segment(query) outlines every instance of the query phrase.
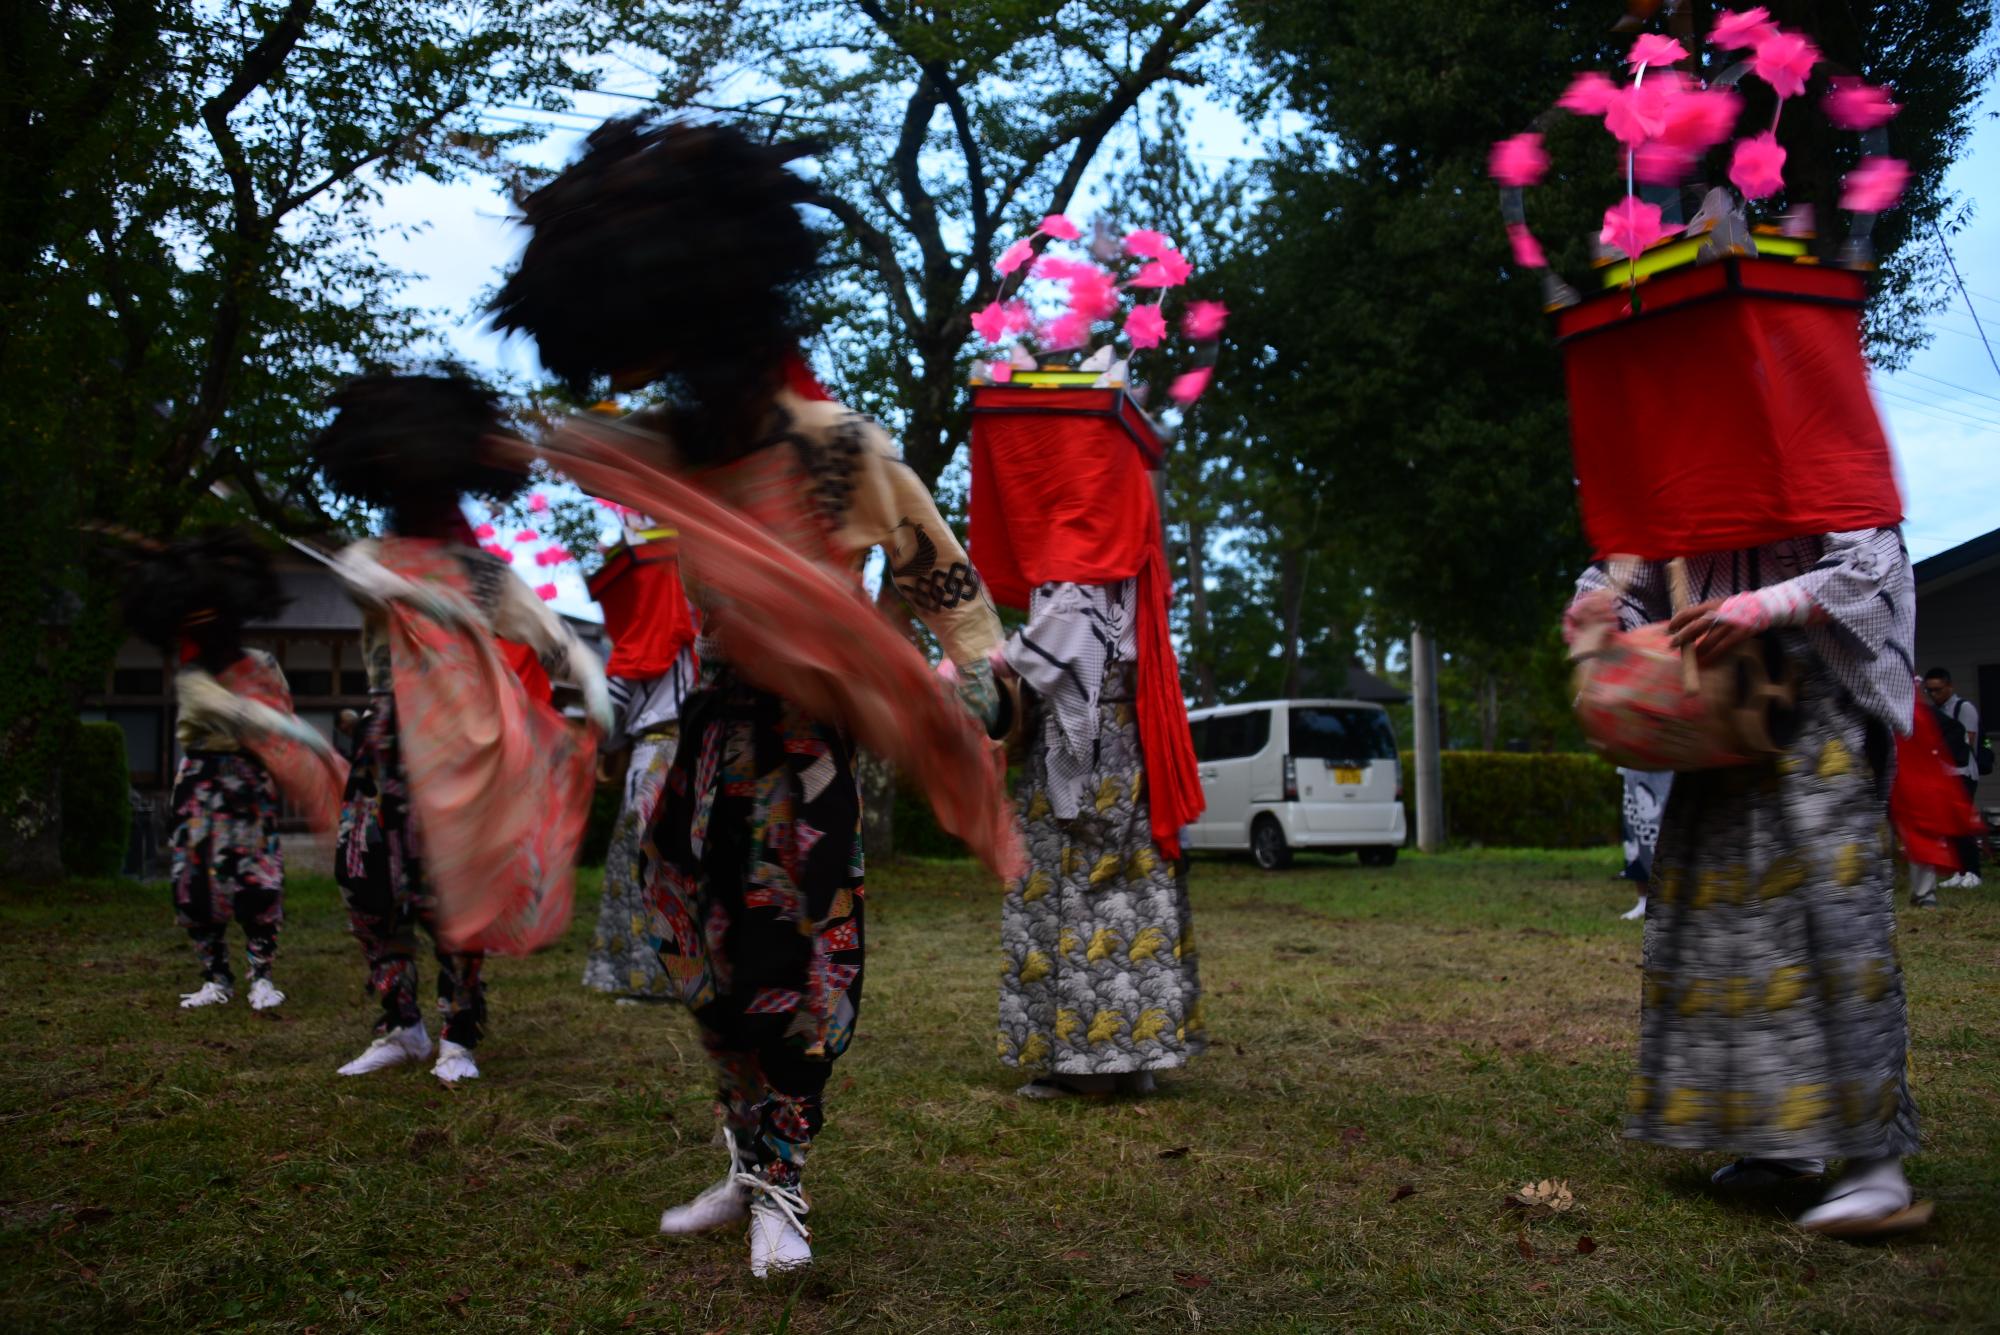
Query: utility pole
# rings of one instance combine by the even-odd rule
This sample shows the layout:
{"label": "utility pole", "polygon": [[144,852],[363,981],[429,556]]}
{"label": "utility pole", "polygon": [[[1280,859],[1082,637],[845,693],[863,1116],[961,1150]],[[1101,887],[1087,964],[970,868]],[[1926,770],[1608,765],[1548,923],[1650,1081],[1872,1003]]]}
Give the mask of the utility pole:
{"label": "utility pole", "polygon": [[1414,723],[1414,758],[1418,850],[1429,854],[1443,850],[1445,839],[1440,752],[1437,649],[1430,635],[1421,628],[1412,627],[1410,643]]}

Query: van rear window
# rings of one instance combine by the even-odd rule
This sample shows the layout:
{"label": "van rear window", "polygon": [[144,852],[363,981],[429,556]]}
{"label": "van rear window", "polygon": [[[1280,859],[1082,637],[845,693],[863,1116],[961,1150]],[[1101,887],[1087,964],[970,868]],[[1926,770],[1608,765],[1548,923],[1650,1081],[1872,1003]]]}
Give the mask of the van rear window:
{"label": "van rear window", "polygon": [[1295,706],[1289,711],[1290,721],[1289,753],[1298,758],[1312,758],[1330,761],[1352,761],[1395,758],[1397,751],[1393,730],[1384,711],[1356,708]]}
{"label": "van rear window", "polygon": [[1270,713],[1267,709],[1246,713],[1214,716],[1191,723],[1196,760],[1204,762],[1250,757],[1264,751],[1270,736]]}

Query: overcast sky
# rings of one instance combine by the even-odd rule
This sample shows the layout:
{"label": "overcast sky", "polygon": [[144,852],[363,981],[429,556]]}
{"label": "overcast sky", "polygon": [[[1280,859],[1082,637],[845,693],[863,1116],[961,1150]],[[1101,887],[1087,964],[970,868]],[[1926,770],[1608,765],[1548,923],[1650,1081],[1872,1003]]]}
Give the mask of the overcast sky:
{"label": "overcast sky", "polygon": [[[1965,299],[1954,293],[1952,307],[1932,321],[1934,337],[1904,372],[1876,377],[1878,401],[1899,455],[1905,486],[1907,539],[1914,558],[1923,559],[2000,526],[2000,375],[1978,335]],[[458,355],[491,371],[523,376],[536,370],[532,349],[522,341],[501,341],[484,328],[476,312],[519,246],[505,198],[487,182],[444,186],[422,179],[388,189],[380,206],[382,219],[396,227],[377,247],[383,259],[417,276],[408,295],[453,322],[450,340]],[[2000,205],[1977,212],[1970,226],[1950,241],[1953,256],[1987,336],[2000,346]],[[1963,200],[2000,202],[2000,99],[1989,89],[1967,152],[1951,171],[1948,187]],[[578,97],[579,112],[555,119],[576,129],[552,132],[530,155],[552,165],[565,161],[594,117],[630,110],[633,103],[585,94]],[[1196,153],[1215,161],[1254,154],[1254,136],[1224,110],[1204,109],[1196,123]],[[573,572],[558,580],[563,610],[593,612]],[[1074,214],[1089,215],[1088,188]]]}

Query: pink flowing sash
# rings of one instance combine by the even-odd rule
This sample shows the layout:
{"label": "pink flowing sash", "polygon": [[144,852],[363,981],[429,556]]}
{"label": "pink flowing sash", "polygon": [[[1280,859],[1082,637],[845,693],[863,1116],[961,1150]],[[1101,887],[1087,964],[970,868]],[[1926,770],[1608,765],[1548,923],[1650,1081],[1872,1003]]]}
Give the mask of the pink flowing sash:
{"label": "pink flowing sash", "polygon": [[400,743],[424,871],[439,897],[440,928],[448,950],[525,955],[560,939],[572,915],[575,859],[593,792],[596,743],[589,731],[569,724],[544,700],[532,699],[473,609],[463,566],[447,544],[429,540],[390,538],[380,543],[380,565],[414,583],[446,589],[463,611],[441,618],[392,598],[386,610]]}
{"label": "pink flowing sash", "polygon": [[[283,794],[303,814],[310,828],[321,833],[332,831],[337,825],[349,770],[348,763],[329,747],[314,747],[275,729],[251,728],[244,731],[243,744],[272,775]],[[292,698],[281,673],[255,656],[245,654],[215,677],[220,685],[239,698],[267,708],[289,719],[294,717]]]}
{"label": "pink flowing sash", "polygon": [[1012,804],[988,756],[987,738],[916,648],[877,610],[846,571],[809,559],[798,547],[830,545],[803,506],[810,482],[780,451],[765,451],[730,466],[728,481],[748,498],[739,507],[703,485],[646,465],[618,446],[589,433],[591,425],[574,427],[543,446],[542,455],[585,490],[670,523],[680,531],[684,566],[723,606],[709,625],[733,670],[756,687],[787,697],[810,717],[844,728],[864,747],[892,762],[926,794],[943,828],[956,835],[995,873],[1010,880],[1026,868]]}

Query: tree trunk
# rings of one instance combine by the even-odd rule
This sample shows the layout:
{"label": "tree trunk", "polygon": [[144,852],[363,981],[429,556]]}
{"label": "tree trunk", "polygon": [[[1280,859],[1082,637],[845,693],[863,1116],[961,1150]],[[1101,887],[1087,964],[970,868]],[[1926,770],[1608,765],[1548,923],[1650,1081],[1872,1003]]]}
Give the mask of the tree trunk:
{"label": "tree trunk", "polygon": [[1480,728],[1482,749],[1490,752],[1499,749],[1499,697],[1497,677],[1489,671],[1482,674],[1480,698]]}
{"label": "tree trunk", "polygon": [[1208,707],[1218,704],[1210,638],[1210,618],[1205,585],[1205,556],[1206,526],[1200,519],[1191,517],[1188,521],[1187,576],[1190,594],[1190,642],[1198,706]]}
{"label": "tree trunk", "polygon": [[1280,591],[1283,607],[1283,679],[1282,698],[1295,698],[1299,695],[1300,657],[1300,638],[1304,593],[1304,556],[1297,548],[1284,550],[1280,562]]}
{"label": "tree trunk", "polygon": [[1410,646],[1414,723],[1414,758],[1418,849],[1429,854],[1443,850],[1445,831],[1441,774],[1441,745],[1438,707],[1437,678],[1438,664],[1436,648],[1429,634],[1420,628],[1412,628]]}

